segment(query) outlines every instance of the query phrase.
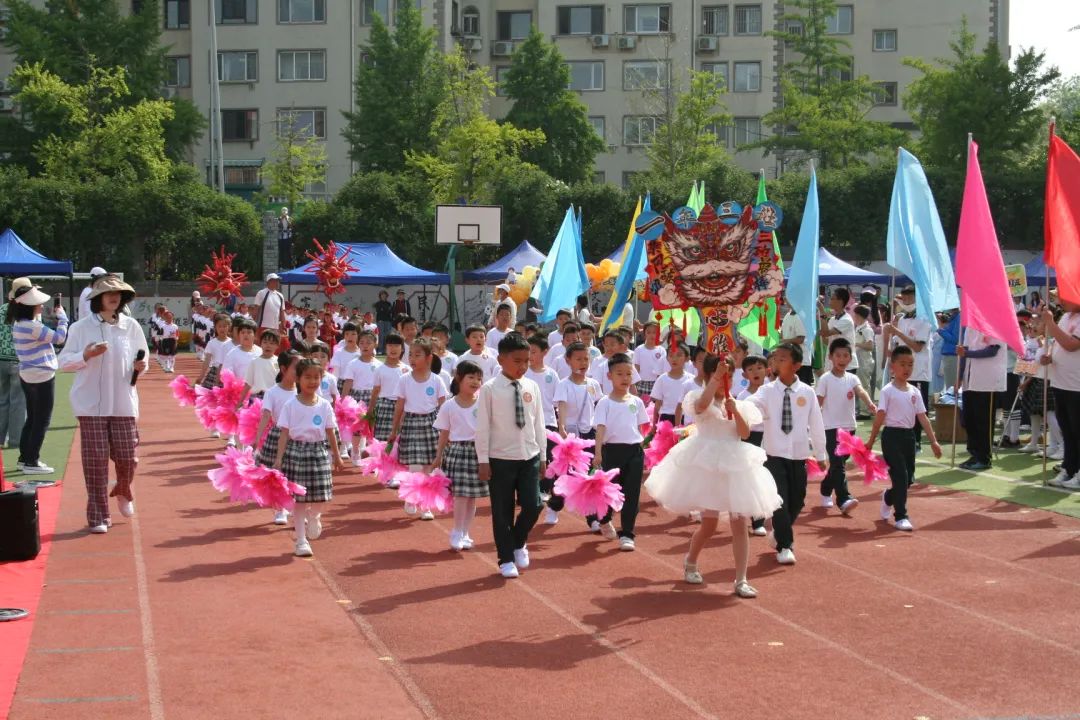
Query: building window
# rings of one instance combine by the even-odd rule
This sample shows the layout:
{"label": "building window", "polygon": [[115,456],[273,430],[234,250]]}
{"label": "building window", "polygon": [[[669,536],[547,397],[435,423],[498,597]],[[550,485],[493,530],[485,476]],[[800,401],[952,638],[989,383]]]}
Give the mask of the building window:
{"label": "building window", "polygon": [[666,60],[644,60],[640,61],[624,61],[623,90],[647,90],[666,89],[669,85],[669,67]]}
{"label": "building window", "polygon": [[880,106],[896,106],[898,103],[898,83],[894,82],[878,82],[874,84],[876,88],[875,97],[875,105]]}
{"label": "building window", "polygon": [[761,5],[736,5],[734,9],[734,35],[762,35],[762,10]]}
{"label": "building window", "polygon": [[602,140],[606,140],[606,122],[604,116],[589,116],[588,121],[596,133]]}
{"label": "building window", "polygon": [[854,5],[837,5],[836,14],[826,18],[826,33],[834,35],[853,34],[853,21]]}
{"label": "building window", "polygon": [[325,0],[279,0],[278,9],[278,23],[321,23],[326,21],[325,6]]}
{"label": "building window", "polygon": [[390,16],[390,0],[361,0],[361,17],[360,21],[362,25],[371,25],[374,21],[374,15],[378,14],[380,18],[385,24],[389,24]]}
{"label": "building window", "polygon": [[625,189],[629,189],[633,186],[636,176],[641,173],[638,171],[624,171],[622,174],[622,187]]}
{"label": "building window", "polygon": [[472,6],[467,6],[462,13],[462,31],[464,36],[480,36],[480,14],[476,7]]}
{"label": "building window", "polygon": [[722,84],[722,88],[724,92],[729,92],[730,88],[727,62],[708,62],[702,64],[702,71],[712,73]]}
{"label": "building window", "polygon": [[302,81],[322,81],[326,79],[326,73],[325,62],[326,54],[324,50],[284,50],[278,52],[278,80],[283,82]]}
{"label": "building window", "polygon": [[242,186],[261,186],[261,167],[257,166],[226,166],[224,169],[224,182],[227,187]]}
{"label": "building window", "polygon": [[226,109],[221,111],[222,121],[222,141],[254,141],[258,139],[258,111],[254,109],[240,110],[230,110]]}
{"label": "building window", "polygon": [[717,145],[721,147],[727,148],[729,147],[731,131],[731,126],[727,125],[709,125],[706,130],[715,135]]}
{"label": "building window", "polygon": [[646,34],[665,33],[669,32],[671,9],[671,5],[633,5],[624,7],[624,32],[629,33]]}
{"label": "building window", "polygon": [[165,0],[164,9],[164,25],[166,29],[186,29],[190,27],[190,0]]}
{"label": "building window", "polygon": [[190,56],[172,56],[166,58],[166,78],[165,85],[168,87],[191,87],[191,61]]}
{"label": "building window", "polygon": [[277,114],[278,132],[284,134],[289,131],[305,138],[326,139],[326,110],[322,108],[279,108]]}
{"label": "building window", "polygon": [[557,35],[579,35],[602,34],[604,30],[604,5],[588,5],[584,6],[557,7]]}
{"label": "building window", "polygon": [[532,24],[532,13],[528,11],[521,11],[517,12],[498,12],[496,17],[497,21],[497,40],[502,41],[522,40],[528,37]]}
{"label": "building window", "polygon": [[846,58],[847,62],[847,68],[837,69],[830,70],[831,77],[835,80],[843,82],[850,82],[855,77],[854,70],[854,58],[850,56]]}
{"label": "building window", "polygon": [[324,201],[328,199],[328,195],[325,180],[320,180],[307,183],[302,194],[305,199],[309,200]]}
{"label": "building window", "polygon": [[[394,6],[393,21],[394,26],[397,26],[400,15],[400,9],[403,4],[408,4],[409,0],[395,0]],[[414,7],[418,10],[422,10],[422,0],[413,0]]]}
{"label": "building window", "polygon": [[215,3],[217,24],[256,24],[258,20],[257,14],[258,4],[257,0],[217,0]]}
{"label": "building window", "polygon": [[761,88],[761,62],[736,62],[734,65],[734,81],[733,92],[760,92]]}
{"label": "building window", "polygon": [[763,136],[761,122],[760,118],[752,117],[736,117],[734,121],[735,146],[738,147],[759,141]]}
{"label": "building window", "polygon": [[257,51],[230,51],[218,53],[218,67],[219,81],[224,83],[237,82],[254,82],[258,81],[257,62]]}
{"label": "building window", "polygon": [[602,91],[604,87],[604,61],[576,61],[566,63],[570,73],[570,80],[569,89],[579,91]]}
{"label": "building window", "polygon": [[497,66],[495,69],[496,91],[496,95],[500,97],[506,97],[508,93],[505,86],[506,75],[510,68],[509,66]]}
{"label": "building window", "polygon": [[594,184],[606,184],[606,175],[604,171],[594,171],[591,179]]}
{"label": "building window", "polygon": [[897,30],[893,29],[885,30],[873,30],[873,52],[897,52]]}
{"label": "building window", "polygon": [[652,116],[623,116],[623,141],[626,146],[644,146],[652,144],[654,135],[660,119]]}
{"label": "building window", "polygon": [[[788,20],[785,29],[788,34],[800,38],[805,34],[805,28],[803,22],[798,20]],[[785,40],[785,45],[791,48],[795,41],[795,38]]]}
{"label": "building window", "polygon": [[729,8],[725,5],[721,6],[709,6],[703,7],[703,33],[706,35],[729,35]]}

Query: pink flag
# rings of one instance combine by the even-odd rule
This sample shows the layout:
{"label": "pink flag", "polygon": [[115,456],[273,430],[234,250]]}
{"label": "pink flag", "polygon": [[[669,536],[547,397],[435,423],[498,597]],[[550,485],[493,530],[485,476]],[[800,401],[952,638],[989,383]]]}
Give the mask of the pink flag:
{"label": "pink flag", "polygon": [[961,306],[961,325],[975,329],[989,337],[1003,342],[1020,354],[1024,353],[1024,344],[1006,274],[1003,260],[988,202],[978,159],[978,145],[971,141],[956,253],[956,284],[962,289]]}

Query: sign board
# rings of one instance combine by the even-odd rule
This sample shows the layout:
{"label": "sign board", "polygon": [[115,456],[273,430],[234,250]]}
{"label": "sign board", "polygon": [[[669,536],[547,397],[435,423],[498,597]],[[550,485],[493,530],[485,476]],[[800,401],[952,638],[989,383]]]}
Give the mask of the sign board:
{"label": "sign board", "polygon": [[1021,297],[1027,294],[1026,267],[1020,263],[1016,265],[1009,265],[1005,266],[1006,275],[1012,297]]}
{"label": "sign board", "polygon": [[497,246],[501,244],[501,228],[502,206],[463,205],[437,205],[436,210],[436,245],[492,245]]}

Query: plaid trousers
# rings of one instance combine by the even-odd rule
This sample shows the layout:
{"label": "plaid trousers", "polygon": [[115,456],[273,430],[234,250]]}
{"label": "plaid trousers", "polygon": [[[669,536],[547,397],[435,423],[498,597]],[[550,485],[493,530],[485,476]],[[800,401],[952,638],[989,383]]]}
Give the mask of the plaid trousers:
{"label": "plaid trousers", "polygon": [[90,526],[105,524],[109,517],[108,497],[109,459],[116,464],[117,484],[111,495],[132,499],[131,486],[138,461],[136,451],[139,439],[136,417],[109,417],[83,416],[78,418],[79,422],[81,443],[81,457],[87,492],[87,519]]}

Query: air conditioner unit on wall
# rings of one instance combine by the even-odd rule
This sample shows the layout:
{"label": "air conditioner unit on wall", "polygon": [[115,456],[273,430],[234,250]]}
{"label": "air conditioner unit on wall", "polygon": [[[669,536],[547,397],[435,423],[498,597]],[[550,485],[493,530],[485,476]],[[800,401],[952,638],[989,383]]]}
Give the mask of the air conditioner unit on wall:
{"label": "air conditioner unit on wall", "polygon": [[463,47],[468,51],[480,51],[483,46],[482,39],[478,37],[469,37],[462,40]]}
{"label": "air conditioner unit on wall", "polygon": [[610,36],[605,34],[592,35],[591,41],[593,48],[607,48],[610,44]]}
{"label": "air conditioner unit on wall", "polygon": [[708,36],[704,36],[697,39],[697,50],[699,53],[706,52],[716,52],[718,48],[718,40],[716,37]]}
{"label": "air conditioner unit on wall", "polygon": [[493,42],[491,56],[509,56],[513,54],[514,50],[514,43],[510,41]]}
{"label": "air conditioner unit on wall", "polygon": [[632,50],[636,48],[636,37],[632,36],[620,36],[618,39],[618,48],[621,50]]}

